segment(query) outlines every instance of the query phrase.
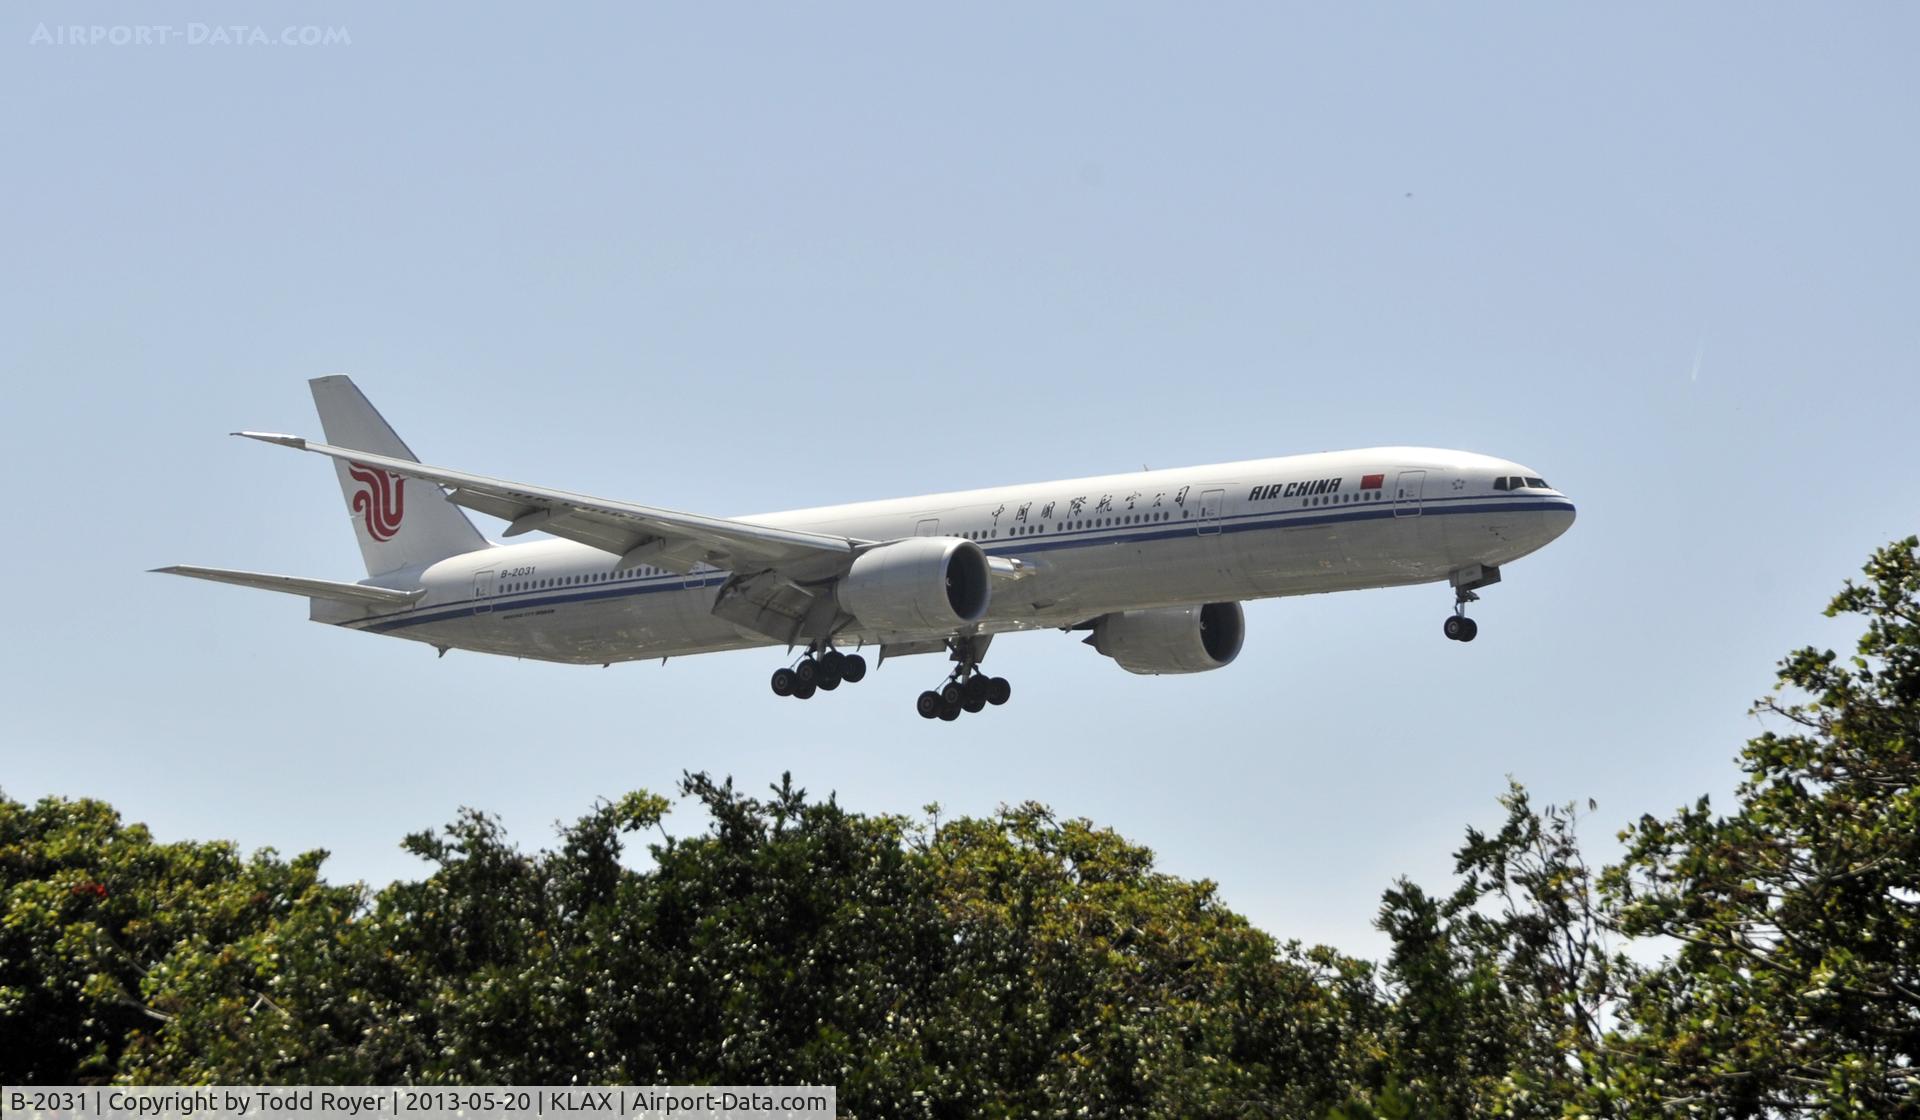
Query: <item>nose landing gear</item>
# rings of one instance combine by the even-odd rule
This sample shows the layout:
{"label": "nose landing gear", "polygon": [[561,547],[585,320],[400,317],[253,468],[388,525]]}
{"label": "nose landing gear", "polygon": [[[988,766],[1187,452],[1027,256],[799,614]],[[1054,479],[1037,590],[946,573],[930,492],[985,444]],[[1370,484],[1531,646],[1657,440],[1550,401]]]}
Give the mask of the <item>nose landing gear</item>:
{"label": "nose landing gear", "polygon": [[1448,639],[1463,642],[1472,642],[1478,633],[1477,623],[1466,615],[1467,604],[1479,601],[1476,589],[1500,582],[1500,569],[1496,566],[1473,565],[1452,574],[1450,580],[1455,590],[1455,602],[1452,615],[1445,620],[1443,632]]}

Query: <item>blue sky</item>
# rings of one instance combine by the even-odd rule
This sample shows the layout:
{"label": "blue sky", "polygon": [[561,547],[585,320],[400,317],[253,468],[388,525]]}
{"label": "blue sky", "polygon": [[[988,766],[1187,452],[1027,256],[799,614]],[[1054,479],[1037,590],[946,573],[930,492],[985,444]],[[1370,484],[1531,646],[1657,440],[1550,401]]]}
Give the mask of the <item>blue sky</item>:
{"label": "blue sky", "polygon": [[[9,622],[0,662],[0,783],[11,796],[103,796],[162,835],[335,852],[330,874],[379,882],[419,870],[395,843],[468,804],[497,812],[526,845],[594,800],[703,769],[761,788],[782,772],[859,810],[977,812],[1032,798],[1117,828],[1275,933],[1375,953],[1378,893],[1402,873],[1438,886],[1467,823],[1492,824],[1509,773],[1547,800],[1598,799],[1591,836],[1732,784],[1748,707],[1789,647],[1850,640],[1818,610],[1875,546],[1916,529],[1912,426],[1920,400],[1920,222],[1916,222],[1920,18],[1910,6],[1209,5],[761,6],[280,5],[25,1],[1,24],[1,424],[14,481]],[[360,560],[326,464],[224,436],[239,426],[317,434],[303,380],[349,372],[429,462],[715,514],[1392,442],[1457,446],[1521,460],[1578,500],[1580,523],[1485,594],[1476,644],[1445,642],[1443,587],[1253,603],[1240,661],[1195,678],[1135,679],[1064,634],[1003,639],[988,664],[1017,685],[1012,705],[953,725],[922,723],[909,704],[942,668],[904,659],[853,690],[799,705],[766,692],[774,651],[585,670],[465,655],[308,625],[302,601],[144,574],[177,561],[356,579]],[[39,26],[246,25],[345,27],[335,46],[36,45]]]}

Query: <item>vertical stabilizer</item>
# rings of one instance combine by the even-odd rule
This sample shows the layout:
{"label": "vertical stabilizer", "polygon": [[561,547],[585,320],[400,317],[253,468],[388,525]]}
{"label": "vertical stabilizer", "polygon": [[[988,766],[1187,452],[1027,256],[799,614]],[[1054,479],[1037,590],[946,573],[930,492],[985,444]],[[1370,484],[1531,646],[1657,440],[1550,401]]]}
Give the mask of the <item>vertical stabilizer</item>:
{"label": "vertical stabilizer", "polygon": [[[461,509],[447,501],[440,487],[351,463],[336,461],[335,468],[370,577],[402,569],[422,567],[450,556],[489,547]],[[418,462],[417,458],[347,376],[327,376],[309,382],[327,442],[336,446]]]}

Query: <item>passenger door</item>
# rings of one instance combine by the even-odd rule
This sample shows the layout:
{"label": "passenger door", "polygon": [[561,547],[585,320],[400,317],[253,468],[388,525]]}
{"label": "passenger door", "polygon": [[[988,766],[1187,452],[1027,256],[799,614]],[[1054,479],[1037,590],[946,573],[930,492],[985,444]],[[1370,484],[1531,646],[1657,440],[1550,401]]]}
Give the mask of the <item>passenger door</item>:
{"label": "passenger door", "polygon": [[1225,491],[1221,489],[1213,489],[1202,492],[1200,503],[1200,519],[1196,531],[1201,535],[1214,535],[1220,532],[1222,509]]}
{"label": "passenger door", "polygon": [[1426,474],[1426,470],[1407,470],[1399,472],[1396,484],[1396,493],[1394,511],[1396,517],[1410,517],[1419,516],[1421,512],[1422,493]]}
{"label": "passenger door", "polygon": [[490,613],[494,607],[491,601],[495,591],[496,573],[492,569],[476,573],[474,594],[475,604],[475,613]]}

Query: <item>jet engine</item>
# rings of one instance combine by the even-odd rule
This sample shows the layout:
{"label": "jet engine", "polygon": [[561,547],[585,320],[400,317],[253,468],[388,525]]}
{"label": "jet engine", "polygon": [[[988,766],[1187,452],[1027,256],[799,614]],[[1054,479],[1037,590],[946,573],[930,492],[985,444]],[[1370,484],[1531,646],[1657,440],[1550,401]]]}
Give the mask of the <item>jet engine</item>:
{"label": "jet engine", "polygon": [[979,620],[987,612],[991,593],[988,561],[978,545],[966,539],[951,537],[915,537],[883,544],[858,555],[836,589],[840,607],[855,617],[865,631],[943,632]]}
{"label": "jet engine", "polygon": [[1216,669],[1231,663],[1241,650],[1245,634],[1244,612],[1238,602],[1221,602],[1195,606],[1133,610],[1104,615],[1095,621],[1092,634],[1085,642],[1130,672],[1149,675],[1194,673]]}

